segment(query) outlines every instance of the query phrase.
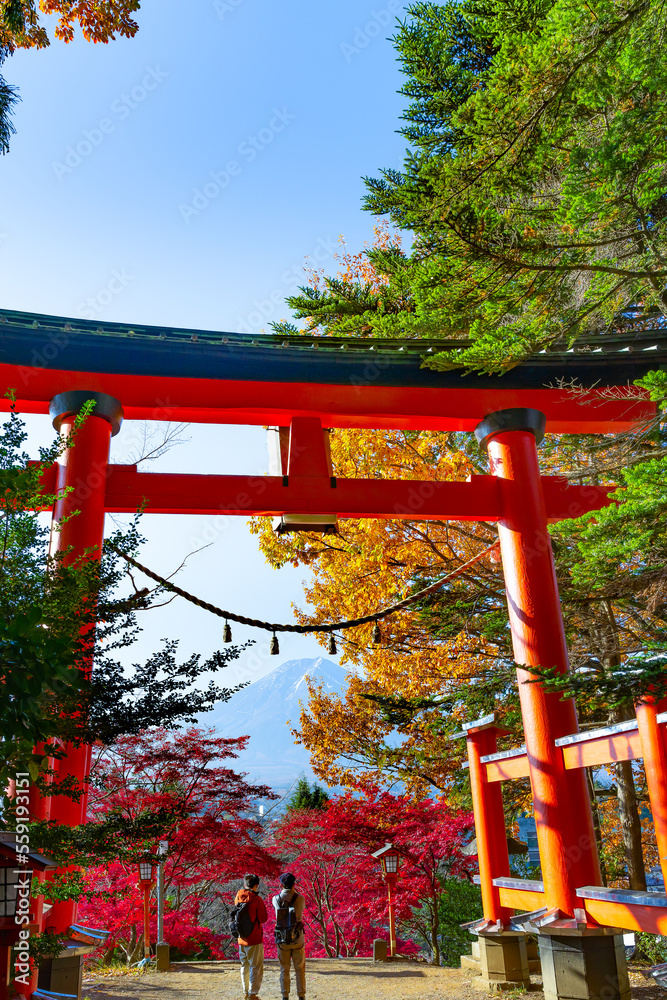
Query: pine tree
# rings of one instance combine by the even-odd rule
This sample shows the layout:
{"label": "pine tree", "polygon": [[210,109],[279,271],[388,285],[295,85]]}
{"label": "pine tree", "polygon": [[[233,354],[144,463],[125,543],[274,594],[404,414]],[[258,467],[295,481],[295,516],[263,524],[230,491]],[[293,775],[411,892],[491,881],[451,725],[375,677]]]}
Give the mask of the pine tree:
{"label": "pine tree", "polygon": [[452,0],[412,3],[393,40],[406,80],[401,92],[407,100],[401,133],[410,145],[402,169],[390,168],[367,180],[366,208],[414,234],[413,252],[370,250],[369,255],[384,279],[378,286],[330,277],[287,301],[298,316],[324,333],[362,332],[367,335],[451,339],[450,348],[431,354],[425,363],[436,368],[460,367],[490,372],[505,371],[536,351],[631,322],[637,316],[662,323],[667,315],[667,189],[664,173],[667,144],[665,21],[659,0],[640,0],[625,7],[598,0],[580,6],[565,0]]}
{"label": "pine tree", "polygon": [[303,774],[298,780],[293,793],[286,805],[286,811],[290,812],[302,810],[319,810],[324,808],[329,800],[329,796],[325,789],[316,783],[310,784]]}

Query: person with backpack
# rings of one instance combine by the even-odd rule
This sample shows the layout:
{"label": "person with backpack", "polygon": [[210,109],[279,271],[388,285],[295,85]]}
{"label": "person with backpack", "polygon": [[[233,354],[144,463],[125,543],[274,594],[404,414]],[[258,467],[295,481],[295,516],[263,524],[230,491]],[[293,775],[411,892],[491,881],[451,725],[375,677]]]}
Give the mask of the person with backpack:
{"label": "person with backpack", "polygon": [[248,873],[244,877],[244,887],[236,893],[235,904],[230,913],[230,927],[233,934],[237,936],[239,948],[239,957],[244,995],[247,1000],[257,1000],[263,977],[264,959],[263,931],[262,924],[268,920],[268,914],[264,901],[259,894],[259,877]]}
{"label": "person with backpack", "polygon": [[297,878],[291,873],[285,873],[280,878],[282,888],[280,893],[272,898],[276,916],[275,937],[280,968],[280,986],[283,1000],[288,1000],[290,989],[290,965],[293,963],[299,1000],[305,1000],[306,987],[305,976],[305,942],[303,918],[305,899],[293,888]]}

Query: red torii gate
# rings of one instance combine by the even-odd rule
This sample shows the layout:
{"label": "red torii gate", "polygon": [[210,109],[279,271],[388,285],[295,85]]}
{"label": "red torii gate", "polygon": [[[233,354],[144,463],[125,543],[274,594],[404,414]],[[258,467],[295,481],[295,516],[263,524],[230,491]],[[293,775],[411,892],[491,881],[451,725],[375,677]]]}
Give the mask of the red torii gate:
{"label": "red torii gate", "polygon": [[[573,355],[565,350],[536,358],[499,378],[422,370],[418,356],[433,349],[433,343],[258,338],[110,324],[101,329],[87,322],[0,311],[0,380],[15,393],[18,411],[50,413],[56,427],[66,434],[83,405],[92,398],[95,409],[77,435],[76,443],[44,478],[45,491],[64,492],[53,511],[56,522],[79,510],[54,536],[55,544],[79,554],[92,547],[101,550],[105,512],[133,512],[144,502],[147,513],[259,514],[497,521],[516,662],[569,669],[547,522],[602,508],[608,502],[606,489],[574,486],[540,475],[536,448],[544,432],[598,433],[628,430],[654,413],[652,405],[632,394],[568,391],[548,384],[561,374],[583,377],[609,388],[658,366],[667,353],[655,333],[630,337],[631,354],[624,340],[596,341],[587,354]],[[580,908],[578,889],[601,886],[589,798],[583,770],[568,768],[558,743],[578,732],[574,703],[545,692],[540,684],[520,685],[526,741],[525,759],[532,786],[543,875],[542,887],[528,886],[521,898],[542,901],[549,913],[533,916],[540,938],[549,1000],[574,996],[607,1000],[626,996],[624,964],[614,929],[628,925],[614,915],[614,928]],[[109,439],[120,430],[124,412],[129,418],[260,424],[289,428],[289,448],[282,453],[279,475],[265,477],[144,474],[132,466],[109,466]],[[468,483],[333,479],[323,433],[329,426],[474,431],[490,456],[491,476],[474,476]],[[522,936],[510,927],[513,900],[501,897],[506,851],[493,840],[505,842],[498,784],[492,785],[483,751],[495,750],[491,719],[467,727],[486,921],[479,929],[488,979],[524,980]],[[33,815],[71,824],[85,821],[85,794],[79,804],[63,797],[33,798]],[[90,751],[71,749],[57,769],[85,784]],[[74,924],[74,904],[55,904],[46,923],[61,931]],[[56,961],[50,988],[81,987]],[[653,814],[667,818],[664,783],[660,782]],[[661,768],[665,749],[654,739]],[[559,950],[569,955],[564,974]],[[580,992],[569,992],[573,974]],[[603,342],[608,354],[595,359]]]}

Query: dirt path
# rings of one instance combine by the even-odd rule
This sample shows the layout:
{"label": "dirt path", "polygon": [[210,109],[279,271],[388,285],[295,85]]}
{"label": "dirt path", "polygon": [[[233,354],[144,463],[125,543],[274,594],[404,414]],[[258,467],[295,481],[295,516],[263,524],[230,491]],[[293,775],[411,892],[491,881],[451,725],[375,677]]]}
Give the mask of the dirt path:
{"label": "dirt path", "polygon": [[[307,1000],[340,1000],[344,998],[368,998],[374,1000],[437,1000],[450,997],[460,1000],[481,1000],[486,994],[471,988],[470,974],[459,970],[434,968],[422,963],[403,962],[393,965],[375,964],[369,959],[338,961],[337,960],[307,960]],[[127,975],[90,979],[84,985],[83,1000],[238,1000],[242,997],[238,964],[234,962],[173,966],[169,973],[149,973],[141,976]],[[632,973],[633,1000],[666,1000],[667,993],[659,987],[649,986],[637,973]],[[265,964],[265,975],[261,995],[266,1000],[279,999],[278,962],[268,960]],[[536,1000],[545,1000],[542,991],[523,994]]]}

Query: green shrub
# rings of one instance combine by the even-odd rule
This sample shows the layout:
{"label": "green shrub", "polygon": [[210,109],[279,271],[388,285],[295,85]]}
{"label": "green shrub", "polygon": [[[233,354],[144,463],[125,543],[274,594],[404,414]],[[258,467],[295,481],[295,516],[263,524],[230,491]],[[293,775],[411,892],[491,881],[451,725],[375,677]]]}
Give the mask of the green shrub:
{"label": "green shrub", "polygon": [[461,955],[471,954],[473,938],[467,930],[462,929],[460,925],[482,917],[483,913],[480,887],[465,880],[450,878],[444,880],[440,906],[440,935],[441,961],[443,966],[459,967]]}
{"label": "green shrub", "polygon": [[648,961],[651,965],[655,965],[667,962],[667,939],[663,936],[640,932],[636,934],[636,948],[641,957]]}

